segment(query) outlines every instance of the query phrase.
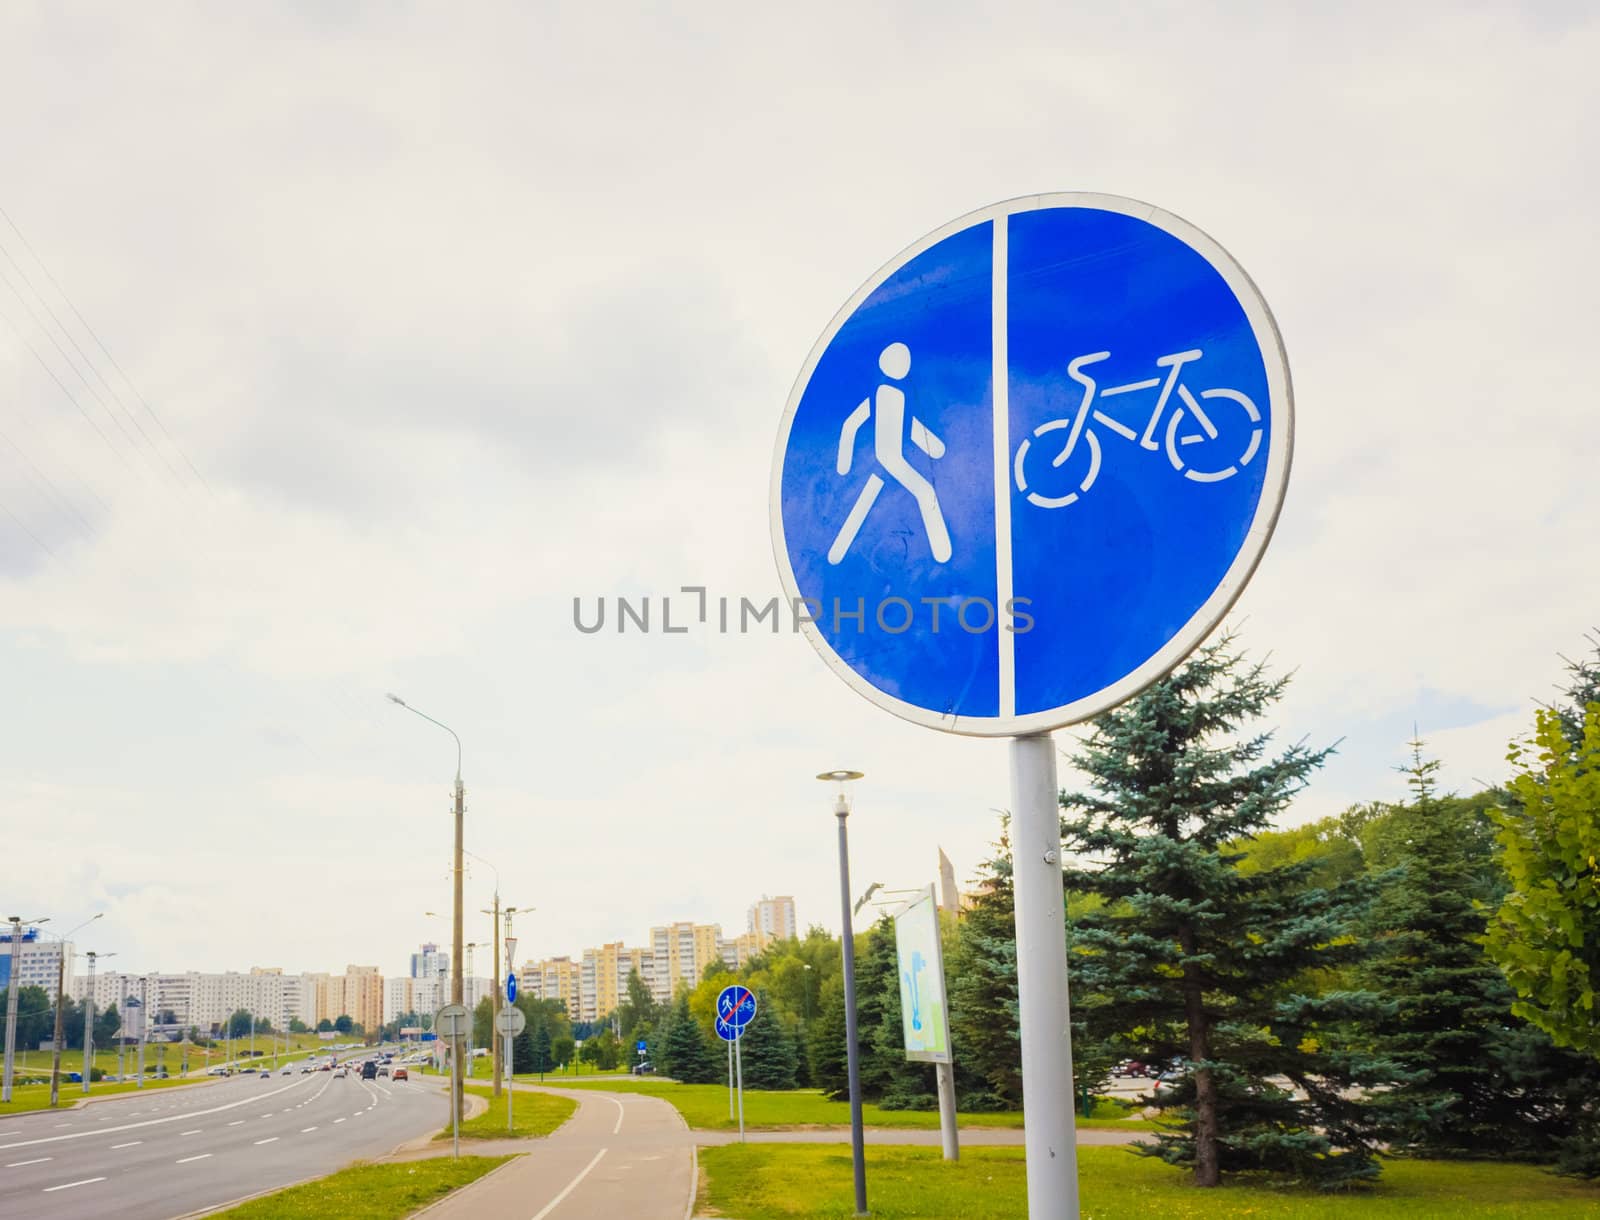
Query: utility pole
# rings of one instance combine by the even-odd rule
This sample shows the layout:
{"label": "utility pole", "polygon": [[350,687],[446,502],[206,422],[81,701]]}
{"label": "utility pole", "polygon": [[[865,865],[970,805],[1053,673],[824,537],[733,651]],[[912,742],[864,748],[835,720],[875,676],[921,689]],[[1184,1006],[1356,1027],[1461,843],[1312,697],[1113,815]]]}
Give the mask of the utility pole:
{"label": "utility pole", "polygon": [[493,1097],[498,1098],[502,1093],[501,1073],[502,1069],[502,1039],[494,1022],[498,1017],[501,1007],[500,944],[500,897],[497,886],[494,896],[492,909],[493,921],[493,932],[492,943],[494,948],[493,971],[491,1038],[492,1045]]}
{"label": "utility pole", "polygon": [[53,1039],[51,1083],[49,1107],[54,1108],[59,1107],[59,1087],[62,1047],[64,1035],[64,973],[67,945],[63,940],[58,957],[58,968]]}
{"label": "utility pole", "polygon": [[89,1094],[93,1067],[93,1045],[95,990],[94,983],[98,953],[90,951],[86,954],[89,962],[89,981],[85,1012],[85,1029],[83,1042],[84,1060],[82,1075],[82,1093]]}
{"label": "utility pole", "polygon": [[[464,877],[464,790],[458,759],[458,769],[454,786],[454,863],[453,886],[453,943],[451,997],[453,1004],[464,1004],[463,965],[464,939],[463,887]],[[451,1049],[452,1057],[457,1066],[452,1078],[452,1096],[453,1112],[457,1117],[463,1113],[464,1091],[464,1074],[461,1063],[462,1039],[455,1038]]]}
{"label": "utility pole", "polygon": [[15,1041],[18,1015],[20,984],[21,929],[24,922],[39,924],[47,920],[26,920],[16,916],[7,917],[12,926],[7,994],[7,1017],[4,1047],[3,1074],[0,1074],[0,1101],[11,1103],[15,1068]]}
{"label": "utility pole", "polygon": [[140,1011],[140,1024],[138,1044],[136,1088],[142,1089],[145,1075],[145,1049],[149,1022],[148,1009],[148,976],[141,976]]}

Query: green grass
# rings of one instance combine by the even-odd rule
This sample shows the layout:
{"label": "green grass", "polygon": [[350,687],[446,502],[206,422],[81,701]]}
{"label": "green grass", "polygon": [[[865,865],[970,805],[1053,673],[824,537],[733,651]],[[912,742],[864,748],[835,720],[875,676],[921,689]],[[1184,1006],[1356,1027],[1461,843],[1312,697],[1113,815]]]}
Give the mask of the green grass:
{"label": "green grass", "polygon": [[[578,1107],[572,1099],[548,1094],[519,1092],[514,1099],[513,1112],[514,1127],[508,1131],[506,1121],[506,1101],[504,1093],[500,1099],[493,1098],[492,1088],[468,1084],[465,1091],[487,1099],[490,1103],[487,1111],[463,1123],[460,1128],[461,1138],[489,1139],[506,1138],[526,1139],[548,1136],[568,1120]],[[435,1139],[450,1139],[453,1131],[447,1126]]]}
{"label": "green grass", "polygon": [[478,1179],[510,1158],[473,1156],[458,1159],[440,1158],[393,1164],[360,1164],[320,1179],[262,1197],[215,1215],[243,1220],[280,1220],[291,1216],[298,1220],[397,1220]]}
{"label": "green grass", "polygon": [[[1241,1216],[1259,1220],[1385,1220],[1390,1217],[1515,1220],[1600,1218],[1600,1187],[1557,1178],[1536,1168],[1511,1164],[1422,1161],[1388,1161],[1376,1187],[1333,1196],[1253,1184],[1232,1184],[1210,1191],[1189,1186],[1187,1173],[1116,1148],[1079,1147],[1082,1220],[1227,1220]],[[943,1163],[936,1148],[867,1147],[868,1208],[877,1220],[1011,1220],[1026,1213],[1025,1170],[1021,1148],[967,1148],[957,1163]],[[699,1150],[705,1178],[698,1205],[706,1214],[736,1216],[743,1220],[843,1219],[854,1215],[850,1149],[815,1145],[738,1144]]]}
{"label": "green grass", "polygon": [[[19,1113],[49,1108],[49,1084],[36,1085],[19,1085],[13,1088],[13,1099],[11,1103],[0,1103],[0,1118]],[[66,1109],[87,1097],[82,1091],[81,1083],[68,1081],[63,1074],[59,1087],[60,1109]],[[137,1082],[114,1083],[103,1081],[92,1084],[88,1098],[132,1092],[138,1088]],[[165,1080],[145,1080],[144,1089],[149,1090],[196,1084],[197,1080],[175,1077]]]}
{"label": "green grass", "polygon": [[[728,1091],[725,1085],[693,1085],[653,1079],[623,1078],[601,1081],[566,1081],[550,1078],[545,1083],[557,1086],[593,1087],[621,1092],[634,1092],[660,1097],[678,1108],[691,1128],[717,1130],[738,1128],[738,1121],[728,1117]],[[745,1089],[745,1124],[748,1129],[779,1129],[787,1127],[847,1126],[850,1120],[848,1102],[828,1100],[820,1090],[776,1091]],[[863,1122],[869,1126],[908,1129],[938,1129],[938,1112],[887,1110],[870,1103],[863,1107]],[[958,1113],[958,1124],[965,1127],[1020,1128],[1024,1119],[1020,1112]],[[1143,1119],[1121,1120],[1109,1115],[1104,1106],[1097,1108],[1098,1118],[1078,1121],[1084,1127],[1138,1131],[1151,1130],[1155,1124]]]}

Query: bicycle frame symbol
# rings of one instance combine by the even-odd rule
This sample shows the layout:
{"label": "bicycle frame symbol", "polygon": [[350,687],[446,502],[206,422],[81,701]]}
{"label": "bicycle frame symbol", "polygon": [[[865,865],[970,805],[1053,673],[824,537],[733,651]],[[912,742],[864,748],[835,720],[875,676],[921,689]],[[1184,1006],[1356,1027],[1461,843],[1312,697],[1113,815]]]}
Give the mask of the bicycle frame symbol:
{"label": "bicycle frame symbol", "polygon": [[[1197,397],[1179,380],[1183,367],[1204,356],[1200,348],[1158,357],[1156,365],[1167,370],[1166,375],[1097,390],[1096,381],[1082,370],[1111,356],[1109,350],[1079,356],[1068,363],[1068,375],[1084,388],[1081,400],[1073,417],[1049,420],[1035,428],[1017,449],[1013,466],[1016,485],[1030,503],[1045,509],[1069,506],[1090,490],[1099,474],[1102,460],[1101,444],[1090,420],[1151,452],[1164,448],[1172,468],[1193,482],[1214,483],[1230,478],[1257,456],[1263,430],[1259,409],[1243,392],[1227,388],[1202,389]],[[1060,452],[1049,463],[1051,469],[1060,469],[1084,443],[1088,450],[1088,470],[1075,489],[1062,496],[1048,496],[1030,488],[1026,467],[1033,442],[1064,429],[1067,434]],[[1094,406],[1097,394],[1103,399],[1157,387],[1161,386],[1157,401],[1141,434]],[[1248,418],[1249,434],[1242,453],[1234,459],[1229,443],[1199,400],[1216,400],[1236,404]],[[1168,404],[1175,392],[1180,403],[1167,415]],[[1164,414],[1167,418],[1164,435],[1157,439]]]}

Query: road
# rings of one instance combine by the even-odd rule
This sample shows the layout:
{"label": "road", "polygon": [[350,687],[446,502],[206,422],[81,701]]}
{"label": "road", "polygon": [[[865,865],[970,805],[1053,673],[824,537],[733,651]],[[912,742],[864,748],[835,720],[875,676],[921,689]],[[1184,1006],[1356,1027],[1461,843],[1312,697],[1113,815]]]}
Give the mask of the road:
{"label": "road", "polygon": [[355,1159],[377,1157],[448,1122],[448,1098],[439,1079],[421,1077],[402,1082],[336,1077],[333,1072],[298,1073],[292,1075],[238,1076],[207,1086],[127,1094],[72,1110],[41,1111],[0,1119],[0,1215],[12,1220],[116,1215],[119,1220],[163,1220],[334,1171]]}

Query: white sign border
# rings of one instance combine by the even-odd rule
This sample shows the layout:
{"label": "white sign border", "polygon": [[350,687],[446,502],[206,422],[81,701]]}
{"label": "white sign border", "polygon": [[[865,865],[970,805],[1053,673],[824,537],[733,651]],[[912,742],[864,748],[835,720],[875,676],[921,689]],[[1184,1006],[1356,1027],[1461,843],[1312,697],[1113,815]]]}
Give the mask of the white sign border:
{"label": "white sign border", "polygon": [[1238,599],[1260,561],[1278,521],[1291,467],[1294,420],[1292,388],[1284,345],[1272,314],[1255,283],[1225,248],[1191,223],[1154,205],[1119,196],[1089,192],[1059,192],[1017,197],[970,212],[932,231],[881,266],[838,311],[813,346],[791,390],[777,436],[769,499],[770,534],[782,587],[791,607],[803,604],[789,559],[782,519],[783,462],[798,405],[824,352],[847,320],[872,292],[913,258],[949,236],[983,222],[1037,210],[1082,207],[1122,214],[1150,223],[1196,250],[1223,278],[1244,310],[1262,355],[1269,395],[1268,413],[1272,426],[1261,498],[1241,548],[1214,592],[1164,646],[1124,678],[1064,706],[1020,715],[982,717],[941,714],[903,701],[877,688],[848,665],[812,622],[801,621],[803,634],[833,671],[866,700],[912,723],[946,732],[979,737],[1012,737],[1044,733],[1091,719],[1128,700],[1172,670],[1212,632]]}

